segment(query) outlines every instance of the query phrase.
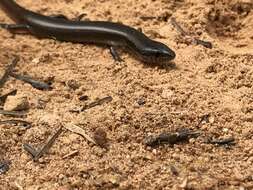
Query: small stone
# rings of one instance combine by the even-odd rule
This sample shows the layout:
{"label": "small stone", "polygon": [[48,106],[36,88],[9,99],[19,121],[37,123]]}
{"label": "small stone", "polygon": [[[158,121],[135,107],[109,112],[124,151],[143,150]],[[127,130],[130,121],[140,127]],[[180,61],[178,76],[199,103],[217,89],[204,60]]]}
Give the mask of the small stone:
{"label": "small stone", "polygon": [[179,173],[176,167],[172,165],[171,164],[170,169],[171,173],[176,176],[180,175],[179,174]]}
{"label": "small stone", "polygon": [[98,128],[94,133],[93,138],[97,145],[98,144],[100,147],[105,148],[109,145],[108,144],[107,134],[105,130],[101,128]]}
{"label": "small stone", "polygon": [[118,186],[120,184],[121,180],[121,176],[116,174],[107,174],[106,176],[105,174],[103,181],[104,179],[104,182],[108,183],[108,182],[114,185]]}
{"label": "small stone", "polygon": [[209,116],[208,121],[209,119],[209,123],[213,124],[215,121],[215,117],[213,116]]}
{"label": "small stone", "polygon": [[206,73],[217,73],[217,66],[214,64],[210,65],[206,68],[205,72],[206,70]]}
{"label": "small stone", "polygon": [[145,160],[152,160],[153,159],[152,155],[148,154],[146,155],[144,155],[143,158]]}
{"label": "small stone", "polygon": [[86,101],[90,98],[86,95],[81,95],[78,99],[81,101]]}
{"label": "small stone", "polygon": [[48,102],[49,101],[39,98],[38,98],[35,103],[35,107],[38,109],[45,109]]}
{"label": "small stone", "polygon": [[115,185],[119,184],[120,178],[117,176],[113,176],[109,179],[112,184],[117,184]]}
{"label": "small stone", "polygon": [[31,63],[35,64],[44,63],[48,63],[52,61],[52,57],[49,53],[45,53],[43,52],[31,61],[33,62]]}
{"label": "small stone", "polygon": [[225,133],[226,133],[230,130],[228,128],[224,128],[221,130]]}
{"label": "small stone", "polygon": [[179,186],[179,187],[183,189],[187,188],[188,182],[188,178],[186,176],[183,181]]}
{"label": "small stone", "polygon": [[195,140],[197,139],[191,138],[189,139],[189,143],[193,144],[197,141]]}
{"label": "small stone", "polygon": [[3,161],[1,162],[0,163],[0,175],[4,174],[9,170],[10,166],[8,165],[10,165],[10,161]]}
{"label": "small stone", "polygon": [[66,83],[66,85],[70,88],[74,90],[78,90],[76,89],[80,88],[80,84],[75,80],[71,79],[73,80],[68,80]]}
{"label": "small stone", "polygon": [[8,96],[4,105],[4,110],[9,111],[21,111],[29,109],[29,105],[28,98],[25,96],[21,95],[17,95],[15,96]]}
{"label": "small stone", "polygon": [[146,102],[144,98],[142,97],[137,100],[138,105],[140,105],[140,106],[145,104]]}

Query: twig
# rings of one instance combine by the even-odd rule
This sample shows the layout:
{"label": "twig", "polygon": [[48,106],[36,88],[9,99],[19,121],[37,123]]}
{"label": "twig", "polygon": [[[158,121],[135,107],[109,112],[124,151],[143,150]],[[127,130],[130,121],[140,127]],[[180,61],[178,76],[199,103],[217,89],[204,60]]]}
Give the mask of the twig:
{"label": "twig", "polygon": [[171,20],[170,20],[172,25],[174,26],[179,33],[181,33],[181,35],[191,37],[189,38],[193,41],[192,42],[198,45],[201,45],[207,48],[211,49],[212,47],[212,43],[208,41],[201,40],[190,36],[176,21],[175,18],[171,18]]}
{"label": "twig", "polygon": [[65,128],[84,137],[89,142],[95,145],[96,145],[96,142],[88,135],[86,133],[83,129],[78,126],[71,123],[67,123],[69,124],[64,125]]}
{"label": "twig", "polygon": [[0,114],[5,115],[17,117],[21,117],[25,116],[27,112],[14,111],[10,111],[0,110]]}
{"label": "twig", "polygon": [[50,149],[57,138],[61,133],[63,131],[61,126],[57,131],[49,140],[42,148],[34,158],[35,162],[36,161],[45,153]]}
{"label": "twig", "polygon": [[23,146],[26,151],[33,156],[33,160],[35,161],[39,161],[37,160],[50,149],[59,135],[60,135],[63,130],[62,131],[62,127],[60,127],[57,131],[49,140],[39,151],[36,151],[32,146],[28,144],[24,144]]}
{"label": "twig", "polygon": [[15,125],[19,124],[23,124],[23,126],[27,129],[31,127],[31,123],[23,120],[16,120],[12,119],[14,120],[8,120],[0,121],[0,124],[17,124]]}
{"label": "twig", "polygon": [[101,105],[105,103],[111,102],[113,100],[111,96],[106,96],[108,97],[105,97],[101,99],[99,99],[87,105],[83,106],[84,107],[80,110],[82,111],[92,108],[96,106]]}
{"label": "twig", "polygon": [[203,121],[208,122],[210,116],[209,112],[208,114],[206,114],[202,116],[201,116],[200,120],[197,125],[196,127],[199,128]]}
{"label": "twig", "polygon": [[19,57],[17,56],[15,56],[11,63],[6,69],[5,73],[4,74],[0,80],[0,88],[4,87],[3,86],[6,82],[9,76],[12,71],[16,66],[19,60]]}
{"label": "twig", "polygon": [[171,20],[170,20],[172,25],[177,29],[179,33],[182,33],[180,34],[184,36],[188,36],[188,35],[180,25],[176,22],[175,18],[171,18]]}
{"label": "twig", "polygon": [[37,149],[35,149],[30,145],[26,143],[24,144],[23,145],[24,150],[26,150],[33,158],[39,153],[35,150]]}
{"label": "twig", "polygon": [[170,144],[172,145],[181,141],[184,141],[189,139],[190,138],[197,137],[201,134],[200,133],[199,131],[192,131],[186,130],[186,131],[171,133],[162,133],[159,135],[154,137],[154,136],[147,137],[144,141],[144,143],[146,146],[150,146],[152,147],[157,146],[163,144]]}
{"label": "twig", "polygon": [[235,144],[235,140],[234,137],[227,137],[229,138],[221,139],[208,139],[206,142],[206,143],[220,145],[234,145]]}
{"label": "twig", "polygon": [[73,151],[69,153],[64,156],[63,155],[63,159],[65,159],[71,157],[72,157],[78,154],[79,152],[80,151],[77,150]]}
{"label": "twig", "polygon": [[38,81],[31,78],[27,76],[24,76],[11,72],[10,75],[11,76],[17,79],[30,84],[33,87],[40,90],[50,90],[53,88],[50,85],[44,82]]}
{"label": "twig", "polygon": [[212,49],[212,43],[208,41],[204,41],[196,38],[194,38],[195,42],[197,45],[201,45],[207,48]]}

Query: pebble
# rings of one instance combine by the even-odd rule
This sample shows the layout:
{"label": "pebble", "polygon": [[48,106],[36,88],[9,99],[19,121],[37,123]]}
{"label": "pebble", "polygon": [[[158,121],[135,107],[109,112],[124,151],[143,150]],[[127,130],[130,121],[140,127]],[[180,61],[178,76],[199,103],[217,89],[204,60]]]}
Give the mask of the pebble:
{"label": "pebble", "polygon": [[93,138],[96,143],[101,147],[107,147],[108,140],[107,138],[107,134],[105,130],[101,128],[98,128],[94,133]]}
{"label": "pebble", "polygon": [[79,89],[81,85],[78,83],[79,82],[73,79],[69,80],[66,82],[66,84],[70,89],[76,90]]}
{"label": "pebble", "polygon": [[224,128],[221,130],[225,133],[228,133],[229,129],[228,128]]}
{"label": "pebble", "polygon": [[21,95],[18,95],[14,96],[8,96],[4,105],[4,108],[3,109],[7,111],[21,111],[29,109],[29,105],[28,98],[25,96]]}

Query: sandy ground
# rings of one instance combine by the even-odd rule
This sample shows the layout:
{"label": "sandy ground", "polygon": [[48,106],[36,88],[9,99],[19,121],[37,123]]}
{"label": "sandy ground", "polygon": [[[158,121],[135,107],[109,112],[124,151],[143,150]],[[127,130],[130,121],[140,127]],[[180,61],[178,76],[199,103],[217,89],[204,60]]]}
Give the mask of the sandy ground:
{"label": "sandy ground", "polygon": [[[38,189],[59,190],[82,189],[195,189],[200,190],[209,189],[248,190],[253,189],[253,32],[253,0],[247,0],[103,0],[35,0],[17,0],[23,6],[46,15],[63,13],[70,18],[74,18],[83,13],[87,14],[86,18],[93,20],[110,20],[123,23],[138,28],[142,28],[143,32],[153,39],[163,42],[176,51],[177,56],[173,64],[162,67],[145,65],[125,50],[119,51],[125,62],[117,63],[112,59],[108,49],[94,45],[65,43],[47,39],[38,39],[29,35],[17,35],[13,37],[8,31],[0,30],[0,66],[2,74],[14,55],[18,55],[21,59],[15,71],[42,80],[54,79],[52,91],[40,91],[27,84],[10,78],[0,91],[1,95],[17,88],[18,94],[28,97],[30,106],[28,116],[22,119],[33,123],[29,130],[5,124],[0,126],[0,159],[12,161],[8,173],[0,175],[0,189],[34,190]],[[86,139],[65,129],[48,153],[43,156],[38,162],[34,162],[21,145],[25,143],[40,148],[53,133],[61,126],[71,122],[82,127],[91,138],[96,130],[105,131],[109,140],[107,149],[88,143]],[[149,135],[154,135],[164,132],[176,131],[184,128],[201,131],[201,136],[172,146],[164,145],[154,148],[146,147],[142,141]],[[191,36],[212,42],[213,49],[189,43],[169,22],[172,15]],[[73,113],[68,110],[110,95],[114,100],[79,113]],[[206,138],[224,139],[228,137],[235,137],[235,145],[221,146],[205,143]],[[6,15],[0,12],[0,22],[12,22]],[[140,17],[154,16],[159,18],[144,20]],[[80,101],[79,96],[88,96],[88,100]],[[207,119],[199,124],[204,115],[210,115]],[[11,117],[0,116],[1,121]],[[75,150],[77,154],[68,156]]]}

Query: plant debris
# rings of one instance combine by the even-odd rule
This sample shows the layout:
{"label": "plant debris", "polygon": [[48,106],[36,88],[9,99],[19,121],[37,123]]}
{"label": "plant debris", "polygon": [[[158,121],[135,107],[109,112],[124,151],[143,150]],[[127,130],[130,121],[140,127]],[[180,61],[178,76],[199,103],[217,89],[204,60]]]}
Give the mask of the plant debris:
{"label": "plant debris", "polygon": [[174,165],[170,165],[170,170],[173,175],[178,176],[179,174],[178,170],[177,169]]}
{"label": "plant debris", "polygon": [[8,161],[1,161],[0,164],[0,175],[5,174],[10,168],[10,163],[12,162]]}
{"label": "plant debris", "polygon": [[48,141],[39,151],[36,151],[32,146],[28,144],[24,144],[23,146],[26,151],[31,155],[32,155],[34,161],[38,161],[41,156],[42,158],[43,154],[44,154],[51,148],[55,141],[62,132],[62,127],[60,127],[57,131]]}
{"label": "plant debris", "polygon": [[157,136],[150,136],[145,139],[144,142],[145,145],[148,146],[154,147],[163,144],[168,144],[173,145],[173,144],[187,140],[190,138],[195,138],[199,136],[201,132],[197,131],[184,130],[180,132],[170,133],[166,133],[164,132]]}
{"label": "plant debris", "polygon": [[63,155],[63,159],[64,159],[75,156],[80,152],[78,150],[74,150],[76,151],[73,151],[69,153],[64,156]]}
{"label": "plant debris", "polygon": [[22,117],[26,115],[28,113],[24,111],[10,111],[0,110],[0,114],[9,116],[18,117]]}
{"label": "plant debris", "polygon": [[31,127],[32,124],[29,122],[23,120],[19,120],[11,119],[13,120],[8,120],[0,121],[0,125],[3,124],[12,124],[16,125],[21,124],[22,126],[23,127],[27,129]]}
{"label": "plant debris", "polygon": [[233,137],[227,137],[229,138],[219,139],[208,139],[204,142],[211,144],[220,145],[235,145],[235,138]]}
{"label": "plant debris", "polygon": [[113,99],[111,96],[109,96],[96,100],[93,102],[89,104],[85,105],[80,108],[75,108],[70,110],[70,112],[76,112],[78,113],[94,107],[100,105],[111,102]]}
{"label": "plant debris", "polygon": [[210,42],[201,40],[190,36],[177,22],[175,18],[171,18],[171,21],[170,19],[172,26],[174,26],[177,30],[177,32],[178,30],[180,34],[184,36],[190,37],[191,41],[196,44],[199,45],[201,45],[207,48],[212,49],[212,43]]}
{"label": "plant debris", "polygon": [[101,99],[99,99],[89,104],[84,106],[81,110],[82,111],[92,108],[99,105],[103,105],[102,104],[111,102],[113,99],[111,96],[106,96],[108,97],[105,97]]}
{"label": "plant debris", "polygon": [[7,80],[9,76],[12,72],[12,71],[16,66],[19,60],[19,57],[17,56],[16,55],[9,66],[8,65],[4,74],[0,80],[0,87],[1,89]]}
{"label": "plant debris", "polygon": [[10,76],[14,77],[14,78],[30,84],[33,87],[40,90],[52,90],[52,89],[51,85],[48,84],[44,82],[38,81],[34,79],[31,78],[31,77],[19,75],[20,74],[16,74],[12,72],[10,72]]}
{"label": "plant debris", "polygon": [[69,123],[63,126],[70,131],[78,134],[82,136],[87,140],[93,144],[96,145],[96,142],[88,135],[86,133],[82,128],[78,126],[71,123]]}

